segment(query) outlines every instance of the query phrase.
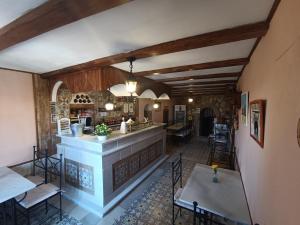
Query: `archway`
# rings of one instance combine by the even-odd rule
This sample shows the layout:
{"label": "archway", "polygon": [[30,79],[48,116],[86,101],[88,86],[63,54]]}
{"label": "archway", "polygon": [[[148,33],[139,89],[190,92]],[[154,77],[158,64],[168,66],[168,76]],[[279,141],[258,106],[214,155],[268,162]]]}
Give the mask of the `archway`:
{"label": "archway", "polygon": [[205,108],[201,110],[200,115],[200,135],[203,136],[207,136],[212,133],[213,129],[214,113],[213,109],[209,108]]}
{"label": "archway", "polygon": [[57,100],[57,95],[59,87],[63,84],[63,81],[57,81],[53,87],[52,92],[51,98],[51,102],[56,102]]}
{"label": "archway", "polygon": [[144,108],[144,117],[147,118],[149,119],[147,120],[152,120],[152,106],[150,104],[146,104]]}

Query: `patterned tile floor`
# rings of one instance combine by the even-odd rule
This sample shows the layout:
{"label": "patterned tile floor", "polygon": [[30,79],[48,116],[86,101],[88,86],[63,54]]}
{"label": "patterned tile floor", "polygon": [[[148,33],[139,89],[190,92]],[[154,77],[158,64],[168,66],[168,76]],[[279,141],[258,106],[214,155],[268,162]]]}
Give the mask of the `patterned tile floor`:
{"label": "patterned tile floor", "polygon": [[[171,163],[179,152],[183,152],[183,181],[186,181],[196,163],[201,163],[206,164],[208,159],[209,150],[207,144],[207,140],[202,138],[193,138],[186,144],[181,144],[174,146],[168,145],[169,149],[172,153],[169,159],[165,162],[144,181],[121,202],[103,218],[98,217],[75,204],[63,198],[64,220],[60,223],[57,216],[47,221],[46,225],[66,225],[64,224],[85,225],[170,225],[171,223],[172,198],[171,193]],[[192,216],[190,212],[183,212],[183,216],[177,219],[176,224],[181,224],[186,225],[191,224]],[[58,201],[54,200],[53,204],[57,205]]]}

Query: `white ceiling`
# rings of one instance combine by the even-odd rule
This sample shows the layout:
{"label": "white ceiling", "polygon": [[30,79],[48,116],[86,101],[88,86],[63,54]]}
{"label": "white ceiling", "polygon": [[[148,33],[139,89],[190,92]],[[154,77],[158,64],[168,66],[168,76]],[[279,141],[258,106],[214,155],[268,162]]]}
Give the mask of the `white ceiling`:
{"label": "white ceiling", "polygon": [[234,73],[241,72],[243,66],[234,66],[230,67],[223,67],[211,69],[194,70],[190,71],[180,72],[169,73],[156,75],[148,76],[146,77],[155,80],[165,79],[174,78],[186,77],[193,76],[207,75],[211,74],[224,73]]}
{"label": "white ceiling", "polygon": [[0,28],[8,24],[32,9],[35,8],[43,3],[47,1],[48,0],[1,0],[0,3]]}
{"label": "white ceiling", "polygon": [[[0,52],[0,67],[29,71],[39,73],[48,72],[99,58],[133,50],[165,42],[209,32],[265,20],[270,10],[274,0],[228,0],[224,1],[216,0],[136,0],[51,31],[37,37],[4,50]],[[135,61],[135,71],[197,63],[211,60],[242,56],[246,55],[253,44],[254,40],[234,44],[234,48],[229,48],[232,44],[193,50],[161,56]],[[29,9],[40,4],[43,0],[1,0],[0,5],[0,27],[21,15]],[[128,64],[118,64],[118,67],[127,69]]]}
{"label": "white ceiling", "polygon": [[[134,68],[133,72],[147,71],[148,70],[159,69],[179,66],[210,62],[231,59],[248,57],[255,43],[256,39],[250,39],[246,40],[240,41],[230,43],[212,46],[184,51],[173,53],[157,56],[142,59],[134,61]],[[128,61],[123,63],[116,64],[112,65],[120,69],[129,71],[129,65]]]}
{"label": "white ceiling", "polygon": [[197,82],[201,82],[216,81],[222,81],[220,80],[228,81],[232,81],[237,80],[237,77],[226,77],[224,78],[217,78],[201,79],[187,80],[183,81],[179,81],[165,82],[165,84],[173,84],[171,85],[180,84],[186,84],[184,83],[188,84]]}

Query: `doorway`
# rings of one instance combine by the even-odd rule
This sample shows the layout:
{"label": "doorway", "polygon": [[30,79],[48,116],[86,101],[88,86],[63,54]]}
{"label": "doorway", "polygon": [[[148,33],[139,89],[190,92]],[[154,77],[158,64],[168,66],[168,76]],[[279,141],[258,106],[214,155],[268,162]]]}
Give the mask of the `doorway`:
{"label": "doorway", "polygon": [[201,110],[200,115],[200,135],[203,136],[207,136],[212,133],[213,129],[214,113],[212,109],[210,108],[205,108]]}
{"label": "doorway", "polygon": [[164,123],[168,125],[169,119],[169,110],[166,106],[166,108],[164,108],[163,113],[163,123]]}

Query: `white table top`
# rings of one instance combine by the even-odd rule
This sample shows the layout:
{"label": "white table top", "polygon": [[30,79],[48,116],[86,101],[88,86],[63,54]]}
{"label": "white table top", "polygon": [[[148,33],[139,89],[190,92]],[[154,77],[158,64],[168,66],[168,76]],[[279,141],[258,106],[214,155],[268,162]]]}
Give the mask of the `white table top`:
{"label": "white table top", "polygon": [[212,182],[213,172],[210,166],[200,164],[196,164],[192,172],[192,173],[183,189],[181,196],[180,196],[178,200],[186,204],[192,204],[193,201],[197,201],[200,208],[212,213],[226,218],[236,222],[247,224],[251,224],[251,220],[244,191],[240,175],[237,171],[228,170],[224,169],[218,169],[218,175],[219,183]]}
{"label": "white table top", "polygon": [[10,169],[6,167],[0,167],[0,203],[4,202],[28,191],[34,188],[36,185],[30,181],[19,174]]}

